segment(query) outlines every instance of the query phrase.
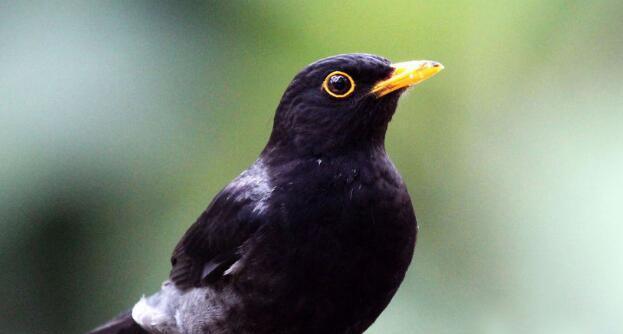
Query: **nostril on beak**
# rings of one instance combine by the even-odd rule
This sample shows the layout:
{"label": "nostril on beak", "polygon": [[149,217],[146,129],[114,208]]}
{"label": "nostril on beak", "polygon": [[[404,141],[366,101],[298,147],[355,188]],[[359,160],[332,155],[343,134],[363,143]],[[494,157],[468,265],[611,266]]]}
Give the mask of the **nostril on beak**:
{"label": "nostril on beak", "polygon": [[432,62],[432,66],[433,68],[437,68],[439,71],[444,69],[444,67],[441,63],[437,62]]}

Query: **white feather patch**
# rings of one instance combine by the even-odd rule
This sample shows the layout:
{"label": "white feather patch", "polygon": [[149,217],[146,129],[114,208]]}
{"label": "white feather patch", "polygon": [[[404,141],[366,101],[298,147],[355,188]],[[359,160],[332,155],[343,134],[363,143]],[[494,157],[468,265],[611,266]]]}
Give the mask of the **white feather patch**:
{"label": "white feather patch", "polygon": [[259,214],[263,213],[267,208],[267,202],[274,188],[270,183],[270,178],[267,172],[267,168],[261,159],[258,159],[251,167],[240,174],[226,189],[237,192],[236,200],[242,201],[248,199],[254,200],[255,204],[252,212]]}
{"label": "white feather patch", "polygon": [[147,299],[143,296],[139,301],[132,309],[132,317],[136,323],[140,325],[144,329],[151,331],[155,331],[159,332],[163,329],[170,326],[170,317],[159,309],[149,304]]}

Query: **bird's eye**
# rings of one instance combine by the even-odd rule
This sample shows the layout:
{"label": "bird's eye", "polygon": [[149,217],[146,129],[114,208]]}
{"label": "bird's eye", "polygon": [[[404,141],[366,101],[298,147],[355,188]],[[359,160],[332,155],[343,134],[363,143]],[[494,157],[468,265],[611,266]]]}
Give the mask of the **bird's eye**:
{"label": "bird's eye", "polygon": [[334,71],[327,76],[324,81],[322,86],[325,91],[330,95],[337,98],[344,98],[352,94],[355,88],[355,84],[352,78],[346,73],[339,71]]}

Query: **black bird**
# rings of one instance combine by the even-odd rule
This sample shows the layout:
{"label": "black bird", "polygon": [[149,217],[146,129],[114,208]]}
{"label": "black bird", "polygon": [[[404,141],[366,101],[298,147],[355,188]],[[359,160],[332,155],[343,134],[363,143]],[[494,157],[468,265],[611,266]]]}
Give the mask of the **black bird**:
{"label": "black bird", "polygon": [[431,61],[415,61],[393,64],[381,57],[367,54],[346,54],[323,59],[311,64],[297,74],[286,90],[276,111],[272,133],[266,146],[254,163],[222,190],[188,230],[172,252],[170,277],[156,294],[139,300],[132,310],[91,332],[99,334],[126,333],[209,334],[290,334],[301,333],[348,334],[361,333],[371,325],[390,301],[403,279],[414,250],[417,225],[410,198],[402,178],[387,155],[384,146],[385,134],[402,92],[408,87],[427,79],[444,68],[441,64]]}

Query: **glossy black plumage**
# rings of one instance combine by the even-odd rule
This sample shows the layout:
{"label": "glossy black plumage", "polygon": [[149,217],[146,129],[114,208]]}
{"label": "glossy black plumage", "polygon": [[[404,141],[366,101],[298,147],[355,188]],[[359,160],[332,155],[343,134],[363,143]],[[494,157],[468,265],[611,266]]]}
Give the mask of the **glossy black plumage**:
{"label": "glossy black plumage", "polygon": [[[135,307],[135,319],[148,323],[162,315],[162,326],[142,326],[149,330],[167,330],[172,333],[363,333],[388,304],[402,280],[412,257],[417,227],[410,199],[402,179],[384,150],[384,136],[401,92],[397,91],[379,98],[369,93],[374,85],[393,73],[388,60],[371,55],[351,54],[328,58],[310,65],[296,76],[285,92],[276,112],[272,134],[267,145],[256,162],[221,191],[185,234],[173,252],[170,279],[159,293]],[[326,74],[337,70],[347,72],[356,82],[355,92],[347,98],[339,99],[330,96],[320,88]]]}

